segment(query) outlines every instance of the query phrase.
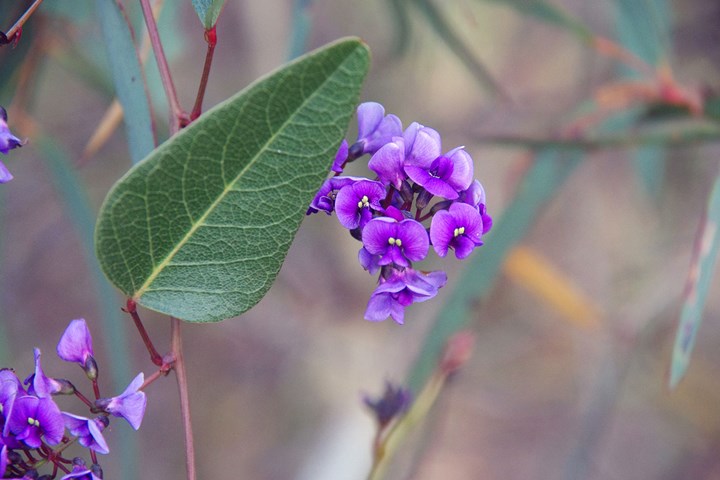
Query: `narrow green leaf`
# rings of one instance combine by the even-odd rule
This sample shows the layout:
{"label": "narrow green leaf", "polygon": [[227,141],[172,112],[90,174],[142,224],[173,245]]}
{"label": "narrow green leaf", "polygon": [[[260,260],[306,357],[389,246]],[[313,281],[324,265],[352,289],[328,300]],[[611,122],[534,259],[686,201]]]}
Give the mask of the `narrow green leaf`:
{"label": "narrow green leaf", "polygon": [[[617,10],[616,25],[618,38],[621,44],[651,65],[658,65],[662,60],[667,60],[670,49],[671,32],[670,27],[671,22],[670,9],[668,0],[616,0]],[[636,72],[626,71],[627,76],[637,76]]]}
{"label": "narrow green leaf", "polygon": [[645,189],[652,195],[656,197],[660,194],[662,186],[664,182],[666,169],[666,149],[661,146],[646,146],[636,151],[632,159],[635,171]]}
{"label": "narrow green leaf", "polygon": [[96,4],[105,43],[109,64],[118,98],[124,110],[124,119],[132,162],[137,163],[153,149],[155,144],[153,133],[151,115],[145,88],[142,71],[127,21],[121,9],[115,0],[98,0]]}
{"label": "narrow green leaf", "polygon": [[192,0],[192,4],[200,19],[205,29],[210,29],[215,25],[226,0]]}
{"label": "narrow green leaf", "polygon": [[561,152],[550,148],[539,152],[536,156],[534,165],[526,174],[516,196],[493,227],[483,247],[474,254],[435,322],[415,363],[409,377],[408,384],[412,391],[419,392],[436,366],[438,358],[448,338],[467,324],[470,319],[472,304],[488,294],[507,254],[523,237],[536,220],[547,202],[552,199],[559,188],[567,177],[582,160],[582,152]]}
{"label": "narrow green leaf", "polygon": [[699,327],[702,319],[702,315],[715,268],[720,247],[720,236],[717,231],[720,224],[720,174],[716,179],[709,199],[706,216],[699,228],[693,257],[685,291],[685,298],[676,335],[673,351],[669,383],[670,388],[675,388],[685,374],[687,370]]}
{"label": "narrow green leaf", "polygon": [[300,56],[306,51],[308,38],[311,31],[312,20],[308,10],[314,0],[293,0],[291,19],[291,28],[289,53],[288,58],[291,60]]}
{"label": "narrow green leaf", "polygon": [[211,110],[140,163],[115,185],[102,206],[96,231],[96,251],[103,269],[112,283],[145,307],[186,320],[199,322],[218,321],[242,313],[259,301],[275,278],[308,205],[327,173],[352,115],[369,62],[368,48],[357,39],[342,40],[301,58],[261,80]]}
{"label": "narrow green leaf", "polygon": [[544,22],[563,29],[571,33],[584,42],[590,42],[594,36],[590,29],[577,19],[557,6],[543,0],[482,0],[487,2],[505,5],[516,10],[521,14],[533,17]]}

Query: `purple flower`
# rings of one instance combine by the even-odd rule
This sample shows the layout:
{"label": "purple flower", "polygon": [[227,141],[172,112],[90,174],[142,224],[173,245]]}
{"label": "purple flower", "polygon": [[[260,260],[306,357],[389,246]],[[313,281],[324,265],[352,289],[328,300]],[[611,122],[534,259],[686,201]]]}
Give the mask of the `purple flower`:
{"label": "purple flower", "polygon": [[407,411],[412,401],[412,396],[410,390],[399,386],[395,387],[392,383],[386,381],[385,390],[383,396],[375,400],[367,396],[363,398],[364,403],[373,411],[378,422],[381,428],[386,426],[392,420]]}
{"label": "purple flower", "polygon": [[392,185],[399,190],[403,181],[407,176],[404,171],[405,153],[405,149],[404,140],[400,137],[395,137],[392,142],[387,143],[378,150],[371,158],[367,167],[377,174],[380,181],[386,185]]}
{"label": "purple flower", "polygon": [[342,173],[345,164],[348,159],[348,153],[349,149],[347,140],[343,140],[336,154],[331,170],[339,174]]}
{"label": "purple flower", "polygon": [[381,282],[371,296],[365,314],[365,319],[372,321],[384,321],[389,315],[399,324],[404,324],[404,308],[411,304],[425,301],[435,296],[440,288],[445,285],[448,276],[442,271],[436,271],[425,274],[416,271],[410,268],[406,268],[402,271],[395,270],[388,279],[381,278]]}
{"label": "purple flower", "polygon": [[50,445],[55,445],[61,442],[64,432],[64,423],[60,410],[51,398],[41,398],[28,395],[19,397],[15,400],[12,412],[8,422],[10,432],[14,434],[17,440],[21,440],[28,446],[32,448],[39,448],[42,444],[41,436],[45,436],[45,442]]}
{"label": "purple flower", "polygon": [[344,227],[349,229],[362,228],[372,219],[372,210],[377,211],[383,211],[380,202],[385,196],[386,192],[382,183],[369,180],[362,180],[346,185],[338,191],[335,201],[335,210],[339,221]]}
{"label": "purple flower", "polygon": [[406,162],[413,164],[427,164],[441,155],[441,138],[438,132],[430,127],[426,127],[414,121],[405,131],[403,134]]}
{"label": "purple flower", "polygon": [[58,356],[65,361],[78,363],[84,367],[88,358],[93,356],[92,338],[86,323],[85,319],[80,318],[71,321],[61,337],[56,348]]}
{"label": "purple flower", "polygon": [[378,255],[374,255],[367,251],[366,247],[362,247],[358,253],[358,260],[363,269],[367,271],[372,275],[377,272],[381,268],[378,262],[380,257]]}
{"label": "purple flower", "polygon": [[124,392],[118,396],[105,399],[100,399],[95,402],[98,407],[110,413],[115,416],[124,418],[135,430],[139,429],[144,415],[146,404],[146,394],[138,389],[144,384],[144,375],[141,371],[134,379]]}
{"label": "purple flower", "polygon": [[441,257],[446,257],[449,248],[453,248],[458,259],[465,259],[476,246],[482,245],[483,223],[482,217],[478,210],[467,204],[455,202],[448,209],[437,212],[433,217],[430,230],[430,237],[435,251]]}
{"label": "purple flower", "polygon": [[316,213],[321,210],[326,212],[329,216],[334,210],[334,206],[337,193],[336,192],[345,186],[366,179],[362,177],[342,176],[337,176],[328,179],[325,181],[315,196],[305,215]]}
{"label": "purple flower", "polygon": [[[29,384],[28,393],[43,398],[59,393],[68,393],[69,382],[55,379],[46,376],[41,366],[41,351],[37,348],[34,349],[35,367],[35,373],[25,380],[25,384]],[[72,392],[71,386],[69,391]]]}
{"label": "purple flower", "polygon": [[387,265],[391,263],[405,267],[409,266],[411,261],[420,261],[425,258],[429,247],[429,241],[427,232],[420,222],[410,219],[406,219],[399,222],[395,218],[385,217],[379,217],[368,222],[362,233],[362,240],[366,250],[373,255],[380,255],[378,265]]}
{"label": "purple flower", "polygon": [[429,192],[447,199],[453,200],[459,197],[459,192],[467,189],[473,181],[473,160],[461,146],[444,155],[436,158],[430,162],[405,163],[405,171],[412,180]]}
{"label": "purple flower", "polygon": [[[2,107],[0,107],[0,153],[7,154],[12,149],[23,146],[23,143],[11,133],[7,123],[7,111]],[[0,184],[9,182],[13,177],[12,175],[2,162],[0,162]]]}
{"label": "purple flower", "polygon": [[103,474],[99,465],[93,464],[89,469],[82,458],[76,457],[73,462],[74,463],[73,470],[68,474],[62,477],[61,480],[69,480],[73,479],[78,480],[102,480]]}
{"label": "purple flower", "polygon": [[380,104],[375,102],[367,102],[359,105],[357,109],[358,129],[358,138],[356,142],[350,149],[350,154],[356,158],[368,153],[373,154],[381,147],[390,141],[393,137],[402,135],[402,124],[398,117],[394,115],[385,115],[384,107]]}
{"label": "purple flower", "polygon": [[107,417],[103,416],[91,419],[84,417],[71,414],[66,412],[62,412],[66,427],[70,433],[78,438],[78,442],[83,446],[102,454],[109,454],[109,448],[101,432],[107,427],[108,423]]}

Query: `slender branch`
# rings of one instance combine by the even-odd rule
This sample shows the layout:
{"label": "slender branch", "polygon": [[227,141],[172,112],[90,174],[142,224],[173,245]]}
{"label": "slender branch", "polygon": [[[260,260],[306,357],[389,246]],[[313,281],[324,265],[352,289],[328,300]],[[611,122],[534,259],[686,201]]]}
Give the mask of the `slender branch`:
{"label": "slender branch", "polygon": [[135,301],[129,298],[126,303],[126,307],[125,311],[130,314],[142,338],[151,357],[151,361],[158,366],[162,366],[164,363],[162,356],[156,350],[141,320],[137,311],[137,305]]}
{"label": "slender branch", "polygon": [[9,31],[5,33],[8,42],[12,41],[14,36],[20,32],[24,24],[41,4],[43,0],[35,0],[34,2],[26,11],[16,22],[10,29]]}
{"label": "slender branch", "polygon": [[213,27],[205,31],[205,40],[208,46],[205,61],[196,99],[193,109],[190,115],[190,120],[192,121],[199,117],[202,111],[202,105],[214,54],[215,47],[217,43],[216,26]]}
{"label": "slender branch", "polygon": [[175,361],[174,368],[176,373],[180,398],[182,420],[184,425],[186,452],[186,460],[187,476],[188,480],[196,480],[195,457],[189,400],[187,378],[182,348],[182,341],[180,329],[180,322],[177,318],[171,317],[172,333],[171,347],[175,357]]}
{"label": "slender branch", "polygon": [[150,5],[149,0],[140,0],[140,2],[155,57],[170,109],[170,135],[177,133],[183,127],[188,124],[189,120],[187,113],[183,110],[178,101],[177,94],[169,67],[160,38],[156,22]]}

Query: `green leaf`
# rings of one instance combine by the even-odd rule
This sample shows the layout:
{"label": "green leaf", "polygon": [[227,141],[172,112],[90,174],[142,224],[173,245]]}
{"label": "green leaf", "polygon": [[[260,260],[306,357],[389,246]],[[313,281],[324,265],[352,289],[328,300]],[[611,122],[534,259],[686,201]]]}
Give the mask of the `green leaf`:
{"label": "green leaf", "polygon": [[104,202],[96,229],[96,251],[105,274],[119,289],[145,307],[189,321],[200,322],[217,321],[240,314],[258,302],[274,280],[310,201],[326,176],[355,107],[369,63],[369,50],[358,39],[345,39],[307,55],[268,76],[203,115],[182,132],[158,148],[117,183]]}
{"label": "green leaf", "polygon": [[192,0],[192,4],[198,15],[205,29],[210,29],[215,25],[226,0]]}
{"label": "green leaf", "polygon": [[111,71],[118,98],[124,110],[124,118],[130,152],[133,163],[137,163],[155,147],[150,110],[146,94],[141,67],[126,18],[115,0],[98,0],[97,7]]}
{"label": "green leaf", "polygon": [[716,179],[709,199],[707,213],[698,232],[695,249],[685,292],[685,298],[676,335],[673,351],[669,383],[670,388],[675,388],[685,374],[687,370],[701,320],[708,293],[717,261],[718,251],[720,247],[720,236],[717,231],[720,224],[720,174]]}

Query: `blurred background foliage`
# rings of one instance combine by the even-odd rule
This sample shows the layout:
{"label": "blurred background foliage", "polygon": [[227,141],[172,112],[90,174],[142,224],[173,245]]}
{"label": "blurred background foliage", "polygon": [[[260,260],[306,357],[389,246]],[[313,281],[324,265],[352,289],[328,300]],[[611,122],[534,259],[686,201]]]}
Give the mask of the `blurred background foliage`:
{"label": "blurred background foliage", "polygon": [[[720,330],[718,284],[713,279],[718,205],[708,204],[718,173],[720,60],[717,49],[720,6],[711,0],[608,0],[603,2],[520,0],[287,0],[283,2],[228,2],[217,23],[218,43],[205,106],[212,106],[292,57],[344,35],[359,35],[369,44],[375,58],[362,100],[380,101],[407,124],[415,120],[439,130],[445,147],[464,144],[475,160],[476,175],[485,186],[495,229],[468,263],[450,262],[450,283],[434,301],[410,308],[406,326],[368,323],[361,318],[374,281],[356,264],[357,244],[331,219],[318,215],[306,219],[269,296],[244,316],[215,325],[187,325],[186,342],[200,478],[351,480],[366,478],[374,423],[360,402],[363,394],[380,394],[385,380],[409,383],[418,393],[431,374],[449,335],[467,329],[475,334],[475,352],[461,370],[446,382],[427,418],[400,448],[386,478],[719,479],[720,385],[718,378]],[[12,130],[30,143],[3,159],[17,178],[0,189],[0,359],[23,375],[31,370],[33,345],[50,352],[70,318],[86,317],[93,330],[106,390],[123,387],[137,370],[153,371],[141,343],[120,310],[122,299],[100,278],[90,243],[94,214],[108,189],[132,164],[118,106],[113,107],[113,79],[94,1],[45,2],[25,28],[18,46],[0,48],[0,103],[8,109]],[[184,465],[176,390],[169,380],[150,387],[147,417],[140,433],[110,435],[110,446],[124,452],[103,462],[107,478],[182,478]],[[189,2],[156,2],[163,41],[183,106],[191,108],[206,52],[202,27]],[[167,108],[151,53],[145,67],[158,139],[167,138]],[[148,328],[161,350],[170,343],[167,319],[145,312]],[[1,7],[0,28],[8,29],[30,1],[17,1]],[[125,2],[137,46],[144,42],[139,5]],[[48,374],[76,379],[74,369],[45,361]],[[678,382],[696,343],[686,377],[671,391],[669,371]],[[440,262],[430,259],[427,269],[439,268]],[[700,283],[686,282],[692,270]]]}

